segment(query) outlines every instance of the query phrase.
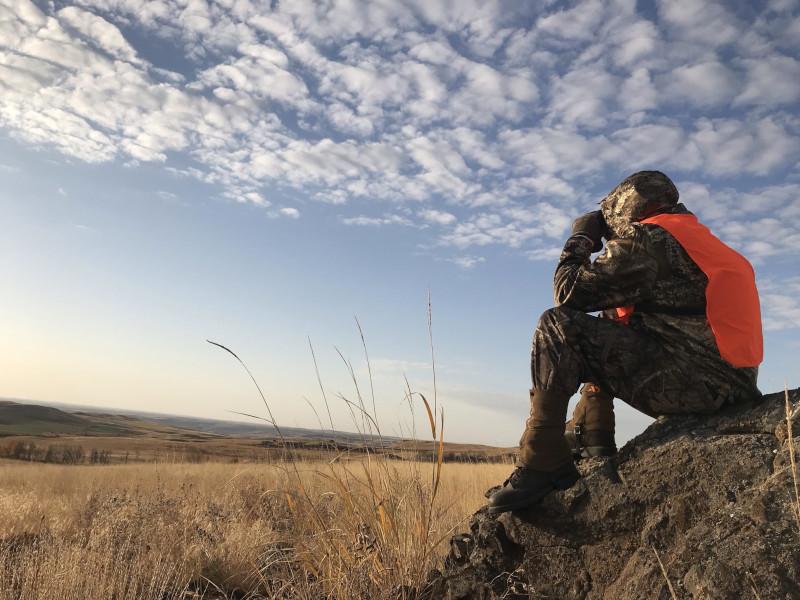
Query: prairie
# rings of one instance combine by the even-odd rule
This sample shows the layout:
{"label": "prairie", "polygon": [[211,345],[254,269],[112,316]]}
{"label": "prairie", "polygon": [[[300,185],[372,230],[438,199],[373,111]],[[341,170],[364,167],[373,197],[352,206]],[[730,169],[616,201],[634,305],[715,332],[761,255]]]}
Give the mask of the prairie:
{"label": "prairie", "polygon": [[81,466],[7,462],[0,469],[0,598],[162,599],[169,598],[405,598],[425,580],[430,569],[440,565],[451,534],[465,525],[467,517],[484,502],[483,491],[508,475],[509,464],[397,461],[369,454],[346,461],[330,462],[326,460],[261,464],[207,462],[200,464],[165,463]]}

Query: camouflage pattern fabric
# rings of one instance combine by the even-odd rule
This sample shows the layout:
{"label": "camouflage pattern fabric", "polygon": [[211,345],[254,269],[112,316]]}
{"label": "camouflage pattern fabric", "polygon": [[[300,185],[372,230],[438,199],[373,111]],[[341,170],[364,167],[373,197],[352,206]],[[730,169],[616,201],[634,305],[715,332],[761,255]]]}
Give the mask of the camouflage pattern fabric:
{"label": "camouflage pattern fabric", "polygon": [[[666,176],[658,172],[642,172],[627,178],[600,203],[610,232],[603,252],[591,262],[592,241],[580,235],[568,238],[554,277],[554,294],[557,307],[543,313],[534,335],[531,366],[534,388],[573,394],[581,383],[591,381],[649,415],[689,412],[711,412],[725,404],[758,395],[756,368],[735,368],[721,358],[705,314],[706,277],[670,233],[655,225],[637,223],[638,219],[660,213],[689,213],[678,201],[678,192]],[[636,306],[628,326],[586,314],[630,305]]]}
{"label": "camouflage pattern fabric", "polygon": [[722,379],[720,371],[704,369],[688,356],[674,355],[657,337],[639,329],[563,306],[548,310],[542,316],[534,335],[531,364],[533,388],[572,395],[582,382],[590,381],[648,415],[715,411],[725,403],[745,399],[747,389],[752,394],[753,387],[748,385],[742,388]]}
{"label": "camouflage pattern fabric", "polygon": [[611,234],[615,237],[627,237],[633,233],[632,224],[655,214],[665,212],[670,212],[669,208],[677,205],[679,198],[679,193],[673,182],[665,175],[658,171],[641,171],[630,176],[624,180],[611,191],[601,203],[603,215]]}

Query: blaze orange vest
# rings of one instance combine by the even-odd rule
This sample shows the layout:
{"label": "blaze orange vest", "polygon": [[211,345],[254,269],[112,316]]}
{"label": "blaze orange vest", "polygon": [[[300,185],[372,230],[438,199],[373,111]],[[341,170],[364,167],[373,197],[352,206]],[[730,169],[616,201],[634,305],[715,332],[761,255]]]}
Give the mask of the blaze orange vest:
{"label": "blaze orange vest", "polygon": [[[734,367],[756,367],[763,361],[763,343],[760,306],[753,268],[747,260],[716,237],[691,214],[659,214],[640,221],[661,227],[670,233],[680,244],[709,280],[706,289],[706,315],[721,356]],[[617,308],[619,319],[626,323],[634,311],[634,306]]]}

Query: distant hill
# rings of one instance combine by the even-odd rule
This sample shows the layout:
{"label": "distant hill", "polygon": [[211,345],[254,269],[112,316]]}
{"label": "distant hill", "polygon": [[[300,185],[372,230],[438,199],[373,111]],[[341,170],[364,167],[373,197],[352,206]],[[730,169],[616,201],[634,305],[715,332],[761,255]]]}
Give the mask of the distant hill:
{"label": "distant hill", "polygon": [[[126,409],[96,407],[53,402],[42,402],[12,398],[0,399],[0,404],[54,409],[62,415],[75,417],[108,426],[121,427],[130,435],[147,423],[148,432],[156,424],[166,427],[205,433],[219,436],[254,437],[278,437],[277,431],[269,424],[262,422],[244,423],[244,422],[156,413]],[[347,442],[359,442],[364,438],[361,434],[348,432],[289,427],[281,427],[281,431],[286,438],[324,438]],[[16,433],[6,433],[0,427],[0,435],[12,435]],[[391,436],[383,436],[388,440],[399,439]],[[70,433],[65,430],[52,433]],[[99,431],[96,435],[106,435]],[[62,421],[61,417],[53,421]]]}
{"label": "distant hill", "polygon": [[[147,421],[214,434],[228,436],[257,437],[278,437],[276,429],[265,423],[255,423],[251,424],[233,421],[211,419],[154,413],[126,411],[127,414],[131,414]],[[284,436],[294,438],[309,438],[332,437],[337,439],[354,441],[362,439],[360,434],[336,431],[322,430],[288,427],[280,427]],[[88,412],[82,411],[76,414],[93,414]]]}
{"label": "distant hill", "polygon": [[129,433],[125,428],[110,424],[99,423],[75,414],[69,413],[53,407],[20,403],[7,400],[0,400],[0,435],[39,435],[56,434],[87,435],[124,435]]}

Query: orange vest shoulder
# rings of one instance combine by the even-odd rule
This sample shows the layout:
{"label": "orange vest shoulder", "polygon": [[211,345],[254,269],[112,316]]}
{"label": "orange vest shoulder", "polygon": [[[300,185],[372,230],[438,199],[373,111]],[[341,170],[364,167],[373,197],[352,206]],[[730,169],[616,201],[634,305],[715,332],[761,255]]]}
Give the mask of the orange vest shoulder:
{"label": "orange vest shoulder", "polygon": [[657,225],[668,231],[680,244],[691,258],[708,278],[706,293],[706,314],[722,358],[735,367],[756,367],[763,361],[763,341],[760,306],[754,271],[748,260],[720,240],[692,214],[659,214],[640,222]]}

